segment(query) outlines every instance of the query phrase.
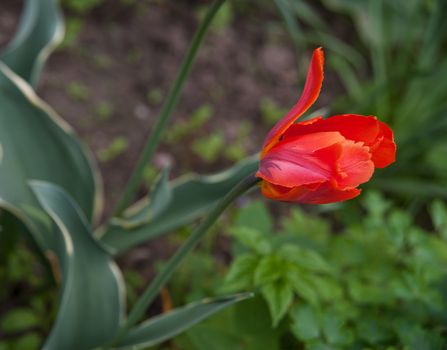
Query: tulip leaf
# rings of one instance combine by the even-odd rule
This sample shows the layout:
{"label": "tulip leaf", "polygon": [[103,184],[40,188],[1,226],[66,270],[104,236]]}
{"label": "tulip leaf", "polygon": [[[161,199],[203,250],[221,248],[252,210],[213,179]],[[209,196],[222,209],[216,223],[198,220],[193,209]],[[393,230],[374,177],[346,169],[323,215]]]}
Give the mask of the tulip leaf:
{"label": "tulip leaf", "polygon": [[55,112],[36,96],[30,86],[0,61],[0,142],[2,155],[0,165],[0,207],[6,208],[26,223],[33,234],[34,241],[43,251],[54,248],[53,243],[54,236],[51,231],[51,222],[41,209],[27,183],[30,180],[39,180],[51,182],[61,187],[71,195],[91,223],[93,218],[96,200],[95,175],[89,156],[73,134],[71,129]]}
{"label": "tulip leaf", "polygon": [[[167,206],[160,215],[146,225],[139,226],[133,229],[127,229],[121,225],[112,225],[100,239],[117,254],[131,248],[136,245],[159,236],[163,234],[168,233],[184,225],[189,223],[205,214],[229,191],[244,178],[257,170],[258,164],[258,157],[254,156],[237,164],[231,168],[218,174],[205,176],[200,176],[194,175],[182,178],[172,183],[172,198]],[[137,202],[136,206],[140,206]],[[144,210],[144,207],[139,210]]]}
{"label": "tulip leaf", "polygon": [[58,0],[27,0],[24,7],[18,29],[13,39],[7,47],[2,51],[0,51],[0,61],[2,61],[7,65],[17,74],[32,85],[36,84],[38,77],[45,61],[52,50],[63,39],[63,21],[58,4]]}
{"label": "tulip leaf", "polygon": [[113,218],[112,221],[115,225],[119,225],[127,229],[133,229],[148,223],[156,218],[166,210],[172,198],[172,190],[169,184],[169,168],[165,168],[162,172],[159,178],[155,183],[150,195],[149,202],[144,201],[138,206],[133,207],[127,212],[125,214],[123,218]]}
{"label": "tulip leaf", "polygon": [[55,252],[57,256],[62,279],[61,295],[57,318],[44,347],[49,350],[56,349],[72,350],[93,349],[109,342],[120,326],[124,313],[124,286],[120,272],[111,257],[94,237],[89,228],[89,224],[81,210],[63,189],[47,182],[37,181],[31,181],[30,185],[39,202],[57,227],[56,246]]}
{"label": "tulip leaf", "polygon": [[135,350],[156,345],[173,337],[205,319],[234,304],[252,297],[252,293],[242,293],[234,295],[212,299],[208,299],[179,308],[165,314],[152,318],[145,322],[130,330],[117,346]]}

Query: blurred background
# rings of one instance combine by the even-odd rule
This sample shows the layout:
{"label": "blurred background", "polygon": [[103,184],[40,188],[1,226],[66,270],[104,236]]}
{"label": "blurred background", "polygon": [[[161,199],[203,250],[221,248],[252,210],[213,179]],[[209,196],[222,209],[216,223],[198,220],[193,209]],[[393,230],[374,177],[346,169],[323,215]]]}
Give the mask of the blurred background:
{"label": "blurred background", "polygon": [[[392,126],[398,146],[397,163],[384,170],[378,170],[360,198],[347,203],[313,207],[270,203],[255,196],[233,208],[167,287],[152,313],[224,291],[260,290],[259,296],[207,321],[160,349],[389,349],[446,349],[445,276],[447,272],[447,142],[447,1],[443,0],[260,0],[227,1],[220,10],[206,38],[154,163],[146,166],[144,195],[162,167],[171,164],[173,177],[189,172],[213,173],[258,152],[267,131],[295,103],[300,94],[313,48],[323,46],[326,54],[325,79],[321,95],[308,116],[348,113],[375,115]],[[162,0],[61,0],[67,27],[64,41],[51,56],[37,87],[37,93],[70,123],[93,152],[103,175],[106,202],[105,216],[109,214],[132,169],[196,29],[210,2]],[[32,252],[24,244],[18,253],[0,266],[0,349],[37,349],[54,317],[57,298]],[[162,239],[138,247],[119,260],[126,271],[130,305],[155,272],[150,266],[158,266],[191,231],[187,228]],[[15,33],[23,1],[3,0],[0,5],[0,47],[4,47]]]}

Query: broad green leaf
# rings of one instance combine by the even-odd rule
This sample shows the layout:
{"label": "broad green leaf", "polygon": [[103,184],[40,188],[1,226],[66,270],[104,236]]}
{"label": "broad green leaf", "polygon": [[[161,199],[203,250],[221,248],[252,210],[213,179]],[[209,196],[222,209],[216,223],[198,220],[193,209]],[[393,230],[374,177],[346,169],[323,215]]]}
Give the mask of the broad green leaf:
{"label": "broad green leaf", "polygon": [[231,288],[247,288],[253,285],[253,277],[257,266],[259,261],[258,257],[254,255],[249,253],[245,253],[236,257],[236,258],[232,264],[228,273],[226,277],[226,284],[229,284]]}
{"label": "broad green leaf", "polygon": [[[8,350],[13,349],[13,350],[32,349],[38,349],[41,344],[41,336],[36,332],[32,332],[34,333],[28,333],[22,336],[18,339],[17,340],[10,343],[13,346],[7,348]],[[1,346],[0,344],[0,348],[1,350]]]}
{"label": "broad green leaf", "polygon": [[301,299],[305,300],[310,304],[314,305],[318,303],[318,296],[317,292],[314,287],[310,282],[306,274],[299,270],[298,269],[289,267],[287,271],[287,275],[286,277],[288,282]]}
{"label": "broad green leaf", "polygon": [[53,235],[50,231],[51,223],[39,206],[27,183],[28,180],[39,180],[51,182],[61,187],[71,195],[91,222],[92,221],[97,197],[95,191],[95,174],[88,154],[75,137],[70,127],[36,96],[29,85],[0,62],[0,143],[2,150],[2,159],[0,165],[0,206],[5,207],[21,219],[26,221],[27,226],[31,230],[38,245],[43,251],[54,248]]}
{"label": "broad green leaf", "polygon": [[12,214],[5,210],[0,210],[0,220],[1,224],[0,231],[0,264],[4,264],[15,247],[18,241],[19,233],[26,230],[23,224]]}
{"label": "broad green leaf", "polygon": [[272,324],[275,328],[287,312],[293,300],[293,291],[290,285],[286,281],[280,280],[275,282],[268,284],[262,287],[262,293],[268,305],[272,319]]}
{"label": "broad green leaf", "polygon": [[52,184],[34,180],[30,185],[42,206],[57,226],[57,245],[55,250],[59,262],[62,278],[62,284],[60,301],[57,318],[43,349],[85,350],[98,347],[110,341],[120,326],[124,313],[124,286],[120,272],[118,268],[110,256],[93,236],[86,218],[74,201],[60,188]]}
{"label": "broad green leaf", "polygon": [[40,322],[39,318],[32,309],[20,308],[15,308],[3,315],[0,324],[0,331],[8,333],[15,333],[27,330],[27,329],[38,326]]}
{"label": "broad green leaf", "polygon": [[211,350],[209,349],[218,350],[241,350],[246,349],[246,346],[242,347],[241,342],[241,337],[236,334],[232,333],[226,329],[218,329],[205,325],[201,325],[188,332],[188,336],[191,341],[193,345],[195,350]]}
{"label": "broad green leaf", "polygon": [[239,243],[259,254],[266,255],[270,253],[272,249],[270,242],[268,240],[266,235],[260,232],[256,229],[249,227],[235,227],[230,230],[231,235],[235,237]]}
{"label": "broad green leaf", "polygon": [[323,316],[322,325],[322,331],[324,335],[326,340],[331,344],[338,345],[349,345],[352,341],[352,333],[346,330],[344,326],[345,322],[342,318],[335,314],[328,313]]}
{"label": "broad green leaf", "polygon": [[287,244],[280,248],[279,255],[281,256],[286,260],[302,268],[310,271],[321,272],[330,272],[331,268],[328,262],[319,254],[317,252],[310,249],[303,248],[297,245]]}
{"label": "broad green leaf", "polygon": [[[254,156],[237,164],[228,170],[218,174],[206,176],[189,176],[178,180],[172,183],[172,199],[167,207],[157,218],[145,225],[132,229],[126,229],[119,225],[113,225],[102,235],[101,240],[112,250],[116,253],[124,252],[134,246],[174,230],[184,225],[189,223],[205,214],[231,189],[244,178],[255,171],[258,165],[258,158]],[[136,205],[142,209],[138,203]]]}
{"label": "broad green leaf", "polygon": [[273,227],[273,219],[266,206],[262,201],[255,201],[242,208],[238,211],[237,217],[235,221],[235,226],[239,226],[248,227],[255,229],[265,234],[271,234]]}
{"label": "broad green leaf", "polygon": [[0,51],[0,60],[10,67],[13,71],[31,84],[35,85],[44,63],[51,52],[63,38],[63,21],[58,4],[58,0],[27,0],[24,7],[18,29],[13,39],[7,47],[2,51]]}
{"label": "broad green leaf", "polygon": [[141,208],[133,207],[131,211],[126,212],[123,218],[113,218],[112,221],[114,224],[119,225],[127,229],[132,229],[149,223],[163,213],[168,207],[172,199],[172,190],[169,184],[169,168],[165,168],[162,172],[159,178],[155,183],[149,199],[149,203],[141,203]]}
{"label": "broad green leaf", "polygon": [[149,347],[158,344],[171,338],[216,313],[238,302],[246,299],[252,296],[251,292],[218,298],[206,300],[196,303],[190,304],[186,306],[161,315],[153,318],[145,322],[130,330],[126,336],[118,344],[119,347],[123,347],[134,350]]}
{"label": "broad green leaf", "polygon": [[255,285],[258,286],[276,281],[285,273],[283,267],[284,269],[284,260],[275,255],[269,255],[262,258],[259,263],[255,271],[254,280]]}
{"label": "broad green leaf", "polygon": [[274,350],[280,349],[281,338],[284,334],[284,330],[279,327],[275,329],[271,327],[270,317],[268,307],[260,295],[255,296],[255,297],[237,304],[234,306],[223,311],[189,330],[186,334],[193,346],[183,346],[176,341],[175,342],[179,349],[190,350],[259,350],[263,349]]}
{"label": "broad green leaf", "polygon": [[318,317],[315,313],[313,309],[309,306],[297,305],[291,310],[290,315],[293,321],[291,329],[293,333],[298,339],[306,341],[315,339],[319,338],[320,334],[320,327]]}
{"label": "broad green leaf", "polygon": [[447,237],[447,208],[445,204],[440,200],[435,200],[430,206],[430,214],[433,224],[435,228],[442,236],[445,240]]}

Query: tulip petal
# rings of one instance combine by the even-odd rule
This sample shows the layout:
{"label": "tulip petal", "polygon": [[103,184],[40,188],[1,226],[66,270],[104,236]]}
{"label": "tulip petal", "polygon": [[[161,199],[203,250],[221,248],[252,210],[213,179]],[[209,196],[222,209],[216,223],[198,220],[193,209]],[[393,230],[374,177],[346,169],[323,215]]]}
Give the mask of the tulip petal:
{"label": "tulip petal", "polygon": [[382,122],[379,122],[380,128],[380,136],[375,144],[371,146],[372,159],[376,167],[383,168],[395,162],[396,158],[396,145],[394,141],[393,133],[389,126]]}
{"label": "tulip petal", "polygon": [[264,196],[271,199],[289,202],[296,202],[310,204],[325,204],[343,201],[357,197],[361,192],[361,190],[356,188],[341,190],[332,187],[329,183],[304,185],[299,187],[289,188],[276,185],[263,181],[262,184],[262,192]]}
{"label": "tulip petal", "polygon": [[337,162],[342,153],[342,145],[346,140],[339,132],[321,132],[297,136],[292,140],[286,141],[282,141],[269,151],[260,161],[260,167],[257,175],[265,180],[274,184],[286,187],[293,187],[313,183],[319,183],[333,180],[337,172]]}
{"label": "tulip petal", "polygon": [[291,139],[304,134],[319,132],[330,132],[337,131],[347,139],[357,142],[361,142],[370,147],[373,162],[376,167],[382,168],[387,166],[395,161],[396,146],[394,142],[393,132],[385,123],[378,121],[376,117],[372,116],[366,116],[351,114],[345,114],[330,117],[326,119],[320,117],[312,119],[308,121],[291,125],[284,135],[284,140]]}
{"label": "tulip petal", "polygon": [[282,134],[315,102],[319,95],[323,80],[323,74],[324,54],[322,48],[317,48],[313,53],[312,60],[309,67],[305,84],[302,94],[295,106],[289,111],[287,115],[280,120],[269,132],[264,142],[261,157],[265,155],[279,140]]}
{"label": "tulip petal", "polygon": [[372,177],[374,170],[374,164],[371,158],[370,149],[361,142],[356,142],[348,140],[342,144],[342,151],[340,157],[337,161],[337,171],[338,175],[336,179],[336,188],[343,190],[350,188],[356,187],[361,184],[367,182]]}

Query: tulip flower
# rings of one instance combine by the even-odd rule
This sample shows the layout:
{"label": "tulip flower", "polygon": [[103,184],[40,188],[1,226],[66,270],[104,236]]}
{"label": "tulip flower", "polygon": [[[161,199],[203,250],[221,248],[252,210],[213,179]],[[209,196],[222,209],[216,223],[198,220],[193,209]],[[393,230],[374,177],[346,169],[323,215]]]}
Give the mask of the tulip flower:
{"label": "tulip flower", "polygon": [[327,118],[317,117],[306,121],[295,123],[298,118],[303,115],[319,96],[323,80],[323,70],[324,56],[322,48],[314,50],[303,92],[297,103],[284,118],[279,121],[269,132],[264,142],[260,158],[260,165],[256,176],[262,179],[261,185],[263,194],[269,198],[283,201],[316,204],[324,204],[352,199],[360,194],[359,185],[368,181],[373,174],[375,168],[383,168],[394,162],[396,149],[392,130],[385,124],[373,116],[366,116],[351,114],[338,115]]}

